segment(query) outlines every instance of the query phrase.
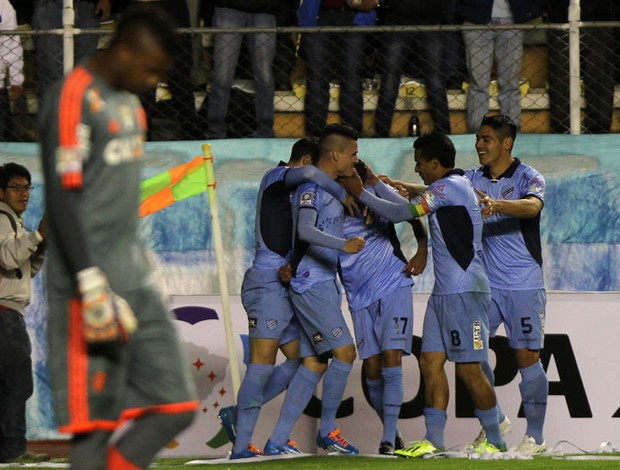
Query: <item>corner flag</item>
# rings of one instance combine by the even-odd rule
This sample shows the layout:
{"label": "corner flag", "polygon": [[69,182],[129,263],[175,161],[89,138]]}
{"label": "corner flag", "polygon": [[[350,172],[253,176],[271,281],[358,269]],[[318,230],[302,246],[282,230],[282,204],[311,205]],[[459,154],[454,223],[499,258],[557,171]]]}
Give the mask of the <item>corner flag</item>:
{"label": "corner flag", "polygon": [[176,202],[197,194],[207,191],[207,178],[204,157],[198,156],[189,163],[183,164],[145,180],[141,184],[141,201],[139,211],[139,216],[143,217],[163,209]]}

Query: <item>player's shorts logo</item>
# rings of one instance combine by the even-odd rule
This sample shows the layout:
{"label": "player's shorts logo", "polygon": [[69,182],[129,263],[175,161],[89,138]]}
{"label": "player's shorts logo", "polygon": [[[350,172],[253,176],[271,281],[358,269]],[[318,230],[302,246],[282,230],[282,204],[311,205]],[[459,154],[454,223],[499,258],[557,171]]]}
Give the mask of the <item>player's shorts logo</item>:
{"label": "player's shorts logo", "polygon": [[332,329],[331,333],[332,335],[333,336],[338,339],[342,337],[343,333],[343,329],[342,327],[339,327]]}
{"label": "player's shorts logo", "polygon": [[479,320],[475,320],[473,324],[473,342],[474,350],[480,350],[484,348],[483,343],[481,331],[481,324]]}
{"label": "player's shorts logo", "polygon": [[317,333],[313,334],[312,339],[313,343],[316,344],[320,343],[324,341],[324,337],[323,336],[320,332],[315,332]]}
{"label": "player's shorts logo", "polygon": [[278,321],[275,319],[267,319],[266,321],[266,325],[269,331],[270,330],[274,330],[277,326]]}
{"label": "player's shorts logo", "polygon": [[364,338],[360,338],[357,343],[357,346],[358,350],[364,349],[363,348],[365,343]]}
{"label": "player's shorts logo", "polygon": [[257,318],[255,317],[250,317],[249,316],[248,321],[249,328],[256,328],[257,326]]}

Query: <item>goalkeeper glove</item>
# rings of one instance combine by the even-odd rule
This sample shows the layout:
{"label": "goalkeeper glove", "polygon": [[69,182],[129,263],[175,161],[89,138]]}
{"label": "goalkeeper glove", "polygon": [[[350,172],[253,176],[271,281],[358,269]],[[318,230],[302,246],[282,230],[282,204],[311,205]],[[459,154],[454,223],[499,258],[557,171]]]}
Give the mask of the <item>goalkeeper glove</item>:
{"label": "goalkeeper glove", "polygon": [[137,320],[129,304],[122,298],[111,291],[106,276],[99,268],[91,267],[77,273],[78,288],[82,298],[83,331],[85,339],[88,343],[98,343],[119,340],[126,344],[129,335],[137,329]]}

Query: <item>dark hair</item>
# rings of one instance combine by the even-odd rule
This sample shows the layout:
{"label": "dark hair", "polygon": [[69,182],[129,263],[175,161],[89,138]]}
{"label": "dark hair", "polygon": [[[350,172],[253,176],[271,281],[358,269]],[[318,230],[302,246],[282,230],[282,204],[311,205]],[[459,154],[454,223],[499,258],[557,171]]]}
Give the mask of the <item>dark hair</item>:
{"label": "dark hair", "polygon": [[420,157],[425,160],[429,161],[436,158],[444,168],[454,168],[456,152],[454,145],[450,138],[444,133],[437,131],[433,131],[419,137],[414,141],[413,148],[420,151]]}
{"label": "dark hair", "polygon": [[27,168],[17,163],[10,162],[0,166],[0,188],[5,189],[9,183],[10,180],[15,177],[25,177],[30,185],[31,181],[31,174]]}
{"label": "dark hair", "polygon": [[311,155],[312,163],[315,163],[318,159],[318,146],[316,140],[312,138],[306,137],[296,141],[292,147],[291,154],[289,160],[290,163],[298,162],[303,156],[307,155]]}
{"label": "dark hair", "polygon": [[339,150],[343,150],[348,143],[347,140],[357,141],[359,137],[359,134],[356,130],[349,126],[341,124],[328,124],[323,130],[318,140],[319,155],[321,156],[326,154],[330,151],[335,149]]}
{"label": "dark hair", "polygon": [[505,115],[495,115],[491,116],[485,116],[481,122],[481,127],[486,126],[490,127],[496,131],[502,139],[510,137],[515,141],[517,133],[517,127],[511,118]]}
{"label": "dark hair", "polygon": [[357,162],[355,164],[355,169],[363,183],[365,184],[368,178],[368,170],[366,165],[364,161],[358,158]]}
{"label": "dark hair", "polygon": [[110,44],[111,48],[119,44],[127,44],[133,47],[138,48],[143,47],[143,38],[146,36],[149,40],[153,42],[170,57],[174,57],[180,48],[180,45],[175,23],[172,19],[162,8],[151,5],[140,4],[129,7],[121,16]]}

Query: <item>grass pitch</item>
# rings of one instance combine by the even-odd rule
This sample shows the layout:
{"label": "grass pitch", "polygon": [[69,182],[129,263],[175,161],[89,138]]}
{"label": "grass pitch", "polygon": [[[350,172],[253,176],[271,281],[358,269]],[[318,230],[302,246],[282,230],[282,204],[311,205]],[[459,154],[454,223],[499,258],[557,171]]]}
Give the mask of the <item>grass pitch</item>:
{"label": "grass pitch", "polygon": [[[489,470],[501,469],[519,470],[523,469],[534,470],[553,470],[576,469],[591,470],[620,468],[620,454],[586,455],[581,454],[562,457],[537,457],[531,460],[471,460],[459,458],[406,459],[396,458],[380,458],[360,456],[307,456],[278,460],[269,460],[262,462],[224,461],[226,462],[201,465],[185,465],[192,460],[188,458],[159,459],[150,468],[154,470],[193,470],[226,469],[240,470],[259,469],[269,470],[274,469],[293,469],[297,470],[314,469],[337,470],[410,470],[421,470],[425,469],[440,470],[482,469]],[[53,466],[33,465],[20,465],[7,466],[0,464],[0,469],[15,469],[34,468],[42,470],[64,468],[68,468],[68,464],[63,465],[59,463]]]}
{"label": "grass pitch", "polygon": [[536,470],[593,469],[603,469],[620,468],[620,460],[610,455],[600,456],[592,456],[597,460],[580,460],[560,459],[549,457],[540,457],[530,460],[490,460],[486,461],[461,459],[443,459],[439,458],[429,459],[378,458],[359,456],[310,456],[281,460],[271,460],[264,462],[233,463],[229,462],[220,464],[198,465],[185,465],[186,459],[161,460],[157,462],[157,470],[203,469],[227,468],[236,470],[253,469],[293,469],[298,470],[311,469],[344,470],[364,469],[373,470],[401,470],[423,469],[442,470],[481,469],[509,469],[513,470],[528,469]]}

